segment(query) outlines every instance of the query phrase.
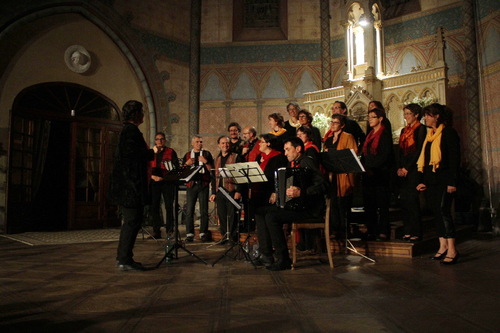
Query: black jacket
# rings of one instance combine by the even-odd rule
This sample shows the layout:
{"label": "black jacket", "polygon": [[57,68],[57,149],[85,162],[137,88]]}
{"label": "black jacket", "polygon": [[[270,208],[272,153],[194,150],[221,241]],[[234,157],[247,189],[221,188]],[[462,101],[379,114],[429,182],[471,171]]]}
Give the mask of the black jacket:
{"label": "black jacket", "polygon": [[442,155],[440,165],[436,172],[432,172],[432,166],[429,166],[429,157],[430,143],[428,143],[422,148],[425,152],[427,146],[428,153],[426,154],[426,158],[424,166],[424,172],[421,176],[421,183],[428,185],[438,184],[457,187],[457,183],[461,157],[460,150],[460,140],[458,134],[454,128],[450,127],[445,127],[442,132],[441,143],[441,153]]}
{"label": "black jacket", "polygon": [[118,145],[116,150],[113,170],[111,176],[109,196],[110,200],[115,204],[130,208],[139,207],[148,203],[148,162],[154,158],[154,154],[153,150],[148,148],[142,134],[136,125],[129,123],[124,123],[119,139]]}

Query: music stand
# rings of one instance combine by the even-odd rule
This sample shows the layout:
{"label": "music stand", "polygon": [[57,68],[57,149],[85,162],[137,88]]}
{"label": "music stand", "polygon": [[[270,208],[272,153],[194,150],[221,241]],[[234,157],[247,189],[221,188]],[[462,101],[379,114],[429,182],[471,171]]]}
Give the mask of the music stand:
{"label": "music stand", "polygon": [[[342,150],[331,150],[322,153],[322,163],[326,170],[336,174],[351,173],[357,173],[366,172],[358,157],[353,149],[344,149]],[[359,252],[348,237],[348,222],[346,218],[345,225],[345,248],[350,251],[360,256],[373,262],[375,262],[375,260]]]}
{"label": "music stand", "polygon": [[[237,184],[248,184],[267,181],[267,178],[260,167],[257,162],[244,162],[240,163],[229,164],[222,170],[220,170],[223,177],[232,177]],[[234,247],[238,246],[238,254],[242,253],[246,260],[250,261],[255,268],[256,266],[248,252],[244,250],[243,244],[247,241],[250,236],[248,235],[244,242],[240,242],[239,237],[240,233],[238,225],[237,231],[238,237],[238,241],[236,242],[223,253],[212,265],[213,266],[230,252]],[[223,187],[219,187],[219,191],[223,194],[238,211],[242,208]],[[229,216],[227,219],[227,231],[224,237],[229,236]]]}
{"label": "music stand", "polygon": [[[164,178],[166,180],[175,183],[175,194],[174,207],[178,207],[178,182],[187,183],[204,167],[200,165],[201,166],[197,166],[189,168],[183,168],[175,169],[169,172]],[[173,259],[178,259],[178,249],[182,249],[191,256],[206,264],[209,263],[199,257],[195,254],[184,247],[180,240],[180,237],[178,229],[178,214],[174,214],[174,242],[170,248],[156,266],[158,268],[166,258],[170,256],[172,252],[174,252]],[[164,247],[168,246],[167,242]]]}

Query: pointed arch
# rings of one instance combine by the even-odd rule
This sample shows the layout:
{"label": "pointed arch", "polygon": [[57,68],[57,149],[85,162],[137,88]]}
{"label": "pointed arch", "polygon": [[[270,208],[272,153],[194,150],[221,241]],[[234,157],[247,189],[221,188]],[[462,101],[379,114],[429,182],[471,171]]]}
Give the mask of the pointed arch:
{"label": "pointed arch", "polygon": [[320,86],[315,74],[317,73],[315,73],[306,67],[306,68],[303,69],[301,74],[297,83],[297,87],[295,91],[294,97],[298,98],[302,98],[304,94],[304,93],[312,91],[318,90]]}
{"label": "pointed arch", "polygon": [[276,69],[273,69],[268,75],[267,81],[262,92],[262,98],[281,98],[284,96],[288,96],[288,91],[285,86],[283,79],[280,72]]}
{"label": "pointed arch", "polygon": [[252,82],[252,78],[249,72],[243,69],[239,74],[236,80],[233,88],[231,92],[231,99],[256,99],[257,95],[255,87],[255,82]]}
{"label": "pointed arch", "polygon": [[412,72],[416,68],[420,67],[421,68],[425,68],[425,60],[420,57],[413,49],[408,47],[403,50],[396,61],[394,66],[400,74],[406,74]]}
{"label": "pointed arch", "polygon": [[204,101],[213,100],[227,100],[227,95],[225,91],[222,83],[221,78],[216,72],[213,72],[207,76],[204,80],[203,84],[201,86],[202,89],[200,95],[200,99]]}

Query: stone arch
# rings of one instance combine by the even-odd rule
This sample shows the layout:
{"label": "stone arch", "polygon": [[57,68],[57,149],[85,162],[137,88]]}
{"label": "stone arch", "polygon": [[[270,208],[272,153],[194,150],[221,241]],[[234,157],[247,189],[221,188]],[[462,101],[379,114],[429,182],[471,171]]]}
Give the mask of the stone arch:
{"label": "stone arch", "polygon": [[481,55],[481,59],[484,66],[487,66],[496,63],[500,62],[500,56],[498,50],[498,46],[500,42],[500,24],[494,20],[494,23],[488,23],[484,29],[483,33],[481,35],[480,43],[481,47],[480,49]]}
{"label": "stone arch", "polygon": [[[298,79],[294,92],[294,98],[303,98],[304,93],[317,90],[320,88],[319,82],[320,82],[315,72],[306,67],[300,72],[300,75],[297,75]],[[308,82],[305,82],[307,78]]]}
{"label": "stone arch", "polygon": [[403,103],[396,94],[392,94],[386,99],[386,103],[385,105],[387,117],[391,123],[393,133],[399,133],[399,131],[404,125],[404,120],[402,111]]}
{"label": "stone arch", "polygon": [[251,74],[245,70],[241,70],[239,75],[235,77],[234,83],[231,90],[231,99],[257,99],[256,85],[252,78]]}
{"label": "stone arch", "polygon": [[405,74],[409,73],[416,68],[425,68],[425,60],[416,52],[411,48],[407,46],[400,54],[396,59],[394,64],[394,68],[401,74]]}
{"label": "stone arch", "polygon": [[210,100],[224,100],[228,99],[227,93],[222,83],[222,79],[217,72],[212,71],[211,73],[205,76],[200,86],[200,99],[205,101]]}
{"label": "stone arch", "polygon": [[405,104],[410,104],[415,97],[417,97],[416,93],[414,91],[410,90],[404,94],[402,98],[402,102]]}
{"label": "stone arch", "polygon": [[[17,19],[12,21],[0,31],[0,41],[8,39],[8,35],[17,29],[27,25],[38,19],[60,14],[78,14],[94,24],[102,30],[115,44],[120,49],[122,53],[128,60],[141,86],[149,114],[150,136],[150,140],[154,141],[154,135],[157,129],[157,117],[159,117],[159,105],[168,105],[168,97],[163,88],[155,89],[151,87],[163,87],[163,81],[152,56],[147,53],[143,44],[138,35],[129,28],[129,24],[116,14],[115,12],[105,5],[97,2],[92,3],[64,5],[57,5],[50,7],[34,7],[25,15]],[[162,117],[169,118],[168,108],[162,111]],[[5,57],[2,61],[3,66],[11,60]]]}
{"label": "stone arch", "polygon": [[281,72],[274,67],[269,73],[267,73],[265,82],[263,85],[262,94],[262,98],[281,98],[284,96],[288,96],[288,90],[283,79]]}

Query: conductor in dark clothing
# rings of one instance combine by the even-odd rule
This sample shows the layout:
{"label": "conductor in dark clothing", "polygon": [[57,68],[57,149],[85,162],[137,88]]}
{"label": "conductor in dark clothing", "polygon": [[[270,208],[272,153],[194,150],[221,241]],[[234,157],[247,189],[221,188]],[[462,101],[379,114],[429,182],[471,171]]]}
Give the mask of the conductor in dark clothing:
{"label": "conductor in dark clothing", "polygon": [[123,271],[138,270],[145,270],[141,264],[133,260],[133,249],[137,235],[143,222],[143,210],[148,198],[148,162],[153,159],[154,149],[149,149],[138,127],[143,121],[144,116],[142,103],[132,100],[125,103],[122,109],[124,120],[124,124],[119,137],[111,179],[110,198],[113,203],[119,205],[123,220],[117,252],[117,262],[119,269]]}

